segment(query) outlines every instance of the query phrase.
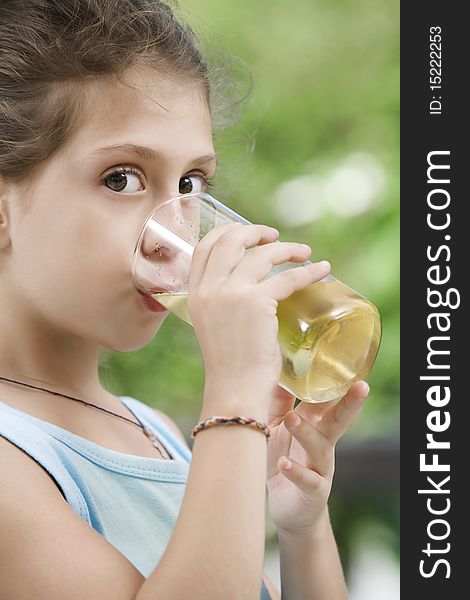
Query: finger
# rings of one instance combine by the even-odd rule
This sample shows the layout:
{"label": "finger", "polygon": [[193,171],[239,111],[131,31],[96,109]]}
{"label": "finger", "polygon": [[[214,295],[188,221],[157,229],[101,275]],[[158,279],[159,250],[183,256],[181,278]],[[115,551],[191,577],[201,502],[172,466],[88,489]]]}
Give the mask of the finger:
{"label": "finger", "polygon": [[287,457],[281,457],[278,461],[278,466],[279,472],[293,483],[307,496],[312,496],[322,484],[323,478],[316,472],[307,468]]}
{"label": "finger", "polygon": [[257,245],[272,242],[279,236],[279,232],[275,229],[265,225],[259,224],[251,224],[240,227],[227,230],[220,235],[212,246],[207,262],[204,277],[213,278],[225,277],[231,274],[233,270],[244,257],[247,249]]}
{"label": "finger", "polygon": [[333,400],[322,402],[310,402],[304,401],[300,402],[296,408],[296,412],[309,423],[316,426],[316,425],[322,418],[323,414],[338,403],[338,399]]}
{"label": "finger", "polygon": [[357,418],[368,395],[369,391],[369,385],[364,381],[358,381],[353,383],[341,401],[327,411],[326,411],[317,427],[334,445],[338,440],[348,429]]}
{"label": "finger", "polygon": [[190,290],[198,285],[206,269],[208,259],[213,246],[220,237],[225,233],[243,225],[240,223],[230,223],[226,224],[220,225],[210,230],[195,246],[191,261],[190,276],[188,285]]}
{"label": "finger", "polygon": [[303,262],[311,255],[311,248],[307,245],[294,242],[281,242],[277,241],[260,246],[257,246],[246,252],[244,257],[232,271],[231,277],[239,277],[246,281],[253,283],[258,283],[269,273],[274,265],[278,265],[287,262]]}
{"label": "finger", "polygon": [[307,467],[316,470],[320,475],[325,476],[331,471],[334,458],[334,446],[327,437],[314,426],[309,423],[294,411],[290,411],[286,416],[284,420],[284,425],[293,438],[298,442],[305,452],[307,456]]}
{"label": "finger", "polygon": [[271,277],[260,284],[265,290],[268,295],[276,300],[280,301],[288,297],[297,290],[302,289],[313,283],[322,279],[329,273],[331,266],[326,260],[321,262],[314,263],[304,266],[294,267],[286,270]]}
{"label": "finger", "polygon": [[269,440],[267,456],[267,479],[269,479],[278,473],[277,461],[281,455],[288,456],[292,456],[291,451],[292,437],[285,427],[281,426],[274,429],[271,427],[271,435]]}

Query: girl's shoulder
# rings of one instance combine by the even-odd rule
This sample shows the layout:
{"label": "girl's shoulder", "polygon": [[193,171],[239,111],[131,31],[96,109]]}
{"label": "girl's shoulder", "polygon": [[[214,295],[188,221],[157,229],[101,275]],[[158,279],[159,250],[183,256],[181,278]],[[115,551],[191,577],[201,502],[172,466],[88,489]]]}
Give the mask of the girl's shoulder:
{"label": "girl's shoulder", "polygon": [[[2,484],[0,487],[4,492],[9,490],[12,491],[12,486],[7,484],[8,481],[22,482],[22,484],[32,486],[39,495],[44,492],[50,497],[55,496],[63,501],[64,500],[62,492],[60,488],[55,481],[36,459],[31,460],[32,457],[15,444],[0,434],[0,471],[2,475]],[[5,494],[1,497],[5,500]],[[36,498],[40,501],[42,498]]]}

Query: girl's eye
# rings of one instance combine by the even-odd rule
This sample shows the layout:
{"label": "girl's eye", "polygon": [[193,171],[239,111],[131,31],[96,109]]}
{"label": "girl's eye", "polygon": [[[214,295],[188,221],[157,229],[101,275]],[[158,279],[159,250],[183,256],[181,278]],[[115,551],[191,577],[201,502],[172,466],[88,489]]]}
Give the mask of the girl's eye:
{"label": "girl's eye", "polygon": [[202,173],[197,174],[191,174],[183,176],[179,181],[179,193],[182,194],[196,193],[205,191],[207,188],[212,186],[211,180],[212,178]]}
{"label": "girl's eye", "polygon": [[[102,177],[103,184],[114,192],[131,194],[142,191],[146,188],[143,184],[145,180],[143,173],[134,167],[128,166],[120,166]],[[201,172],[185,175],[179,181],[179,194],[185,194],[202,192],[213,185],[211,182],[212,178]]]}
{"label": "girl's eye", "polygon": [[104,176],[102,180],[106,187],[116,192],[121,192],[126,189],[125,193],[132,194],[143,190],[144,188],[141,181],[143,178],[143,173],[132,167],[121,167]]}

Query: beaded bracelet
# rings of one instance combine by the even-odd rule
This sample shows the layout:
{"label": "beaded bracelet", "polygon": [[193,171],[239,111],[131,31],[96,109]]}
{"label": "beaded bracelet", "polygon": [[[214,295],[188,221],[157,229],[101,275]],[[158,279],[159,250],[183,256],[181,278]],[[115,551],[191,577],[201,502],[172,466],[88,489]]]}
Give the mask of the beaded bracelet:
{"label": "beaded bracelet", "polygon": [[210,427],[220,425],[224,426],[239,425],[245,425],[258,430],[265,434],[267,440],[269,439],[270,435],[269,427],[265,423],[252,418],[235,416],[231,417],[214,416],[198,423],[191,432],[191,438],[194,439],[197,433]]}

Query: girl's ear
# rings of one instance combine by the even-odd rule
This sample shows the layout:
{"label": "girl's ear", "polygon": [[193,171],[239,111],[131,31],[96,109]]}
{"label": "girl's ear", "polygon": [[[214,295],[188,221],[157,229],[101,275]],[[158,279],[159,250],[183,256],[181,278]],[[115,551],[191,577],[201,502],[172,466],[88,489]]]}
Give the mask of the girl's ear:
{"label": "girl's ear", "polygon": [[8,205],[3,196],[4,188],[3,190],[1,179],[0,182],[0,250],[1,250],[9,246],[11,242],[10,235],[9,213],[8,209]]}

